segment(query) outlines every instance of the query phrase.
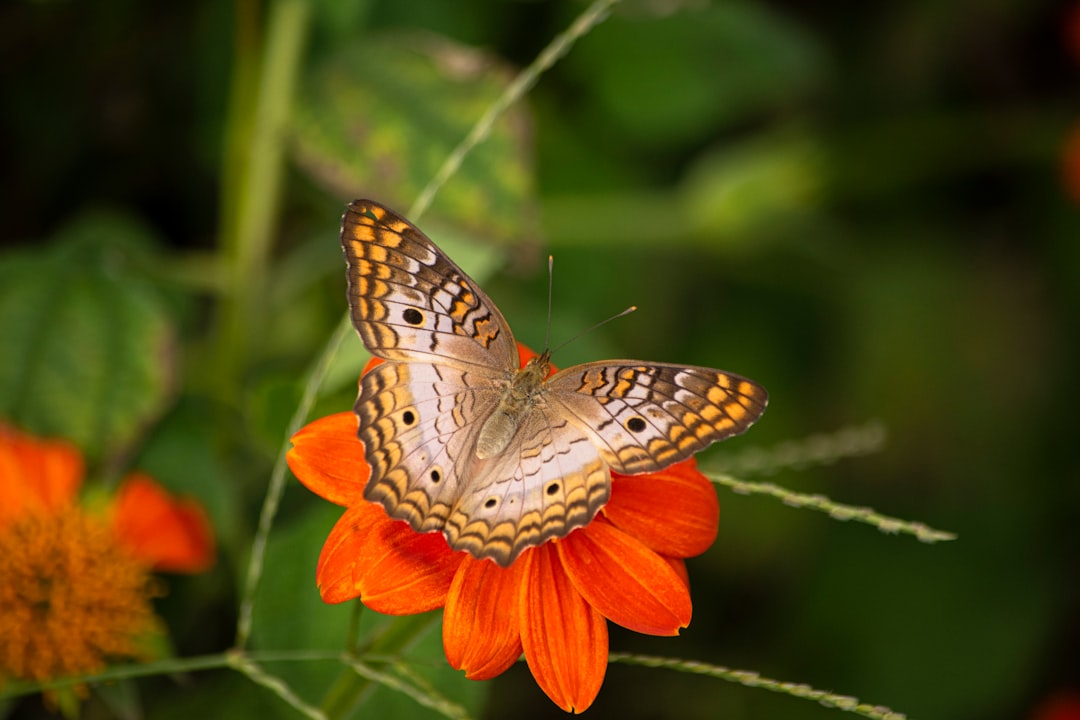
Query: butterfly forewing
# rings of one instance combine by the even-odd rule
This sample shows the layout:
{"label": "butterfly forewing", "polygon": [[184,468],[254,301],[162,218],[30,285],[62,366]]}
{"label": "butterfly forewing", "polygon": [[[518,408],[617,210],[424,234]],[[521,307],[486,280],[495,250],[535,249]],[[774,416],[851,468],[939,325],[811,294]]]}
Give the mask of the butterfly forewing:
{"label": "butterfly forewing", "polygon": [[370,201],[358,200],[351,203],[343,218],[341,239],[347,263],[348,295],[353,323],[369,351],[386,359],[403,361],[418,360],[472,365],[502,374],[517,368],[517,350],[510,328],[494,304],[463,271],[440,251],[421,231],[390,210]]}
{"label": "butterfly forewing", "polygon": [[588,363],[563,370],[548,380],[546,397],[553,406],[561,407],[597,445],[605,461],[617,472],[631,474],[655,471],[686,458],[713,443],[745,431],[761,416],[767,404],[767,393],[763,387],[745,378],[715,369],[626,360]]}

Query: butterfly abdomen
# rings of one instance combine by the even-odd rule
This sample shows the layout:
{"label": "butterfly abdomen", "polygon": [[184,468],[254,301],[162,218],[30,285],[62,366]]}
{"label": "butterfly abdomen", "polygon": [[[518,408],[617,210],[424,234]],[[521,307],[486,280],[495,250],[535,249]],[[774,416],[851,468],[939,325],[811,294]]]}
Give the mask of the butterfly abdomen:
{"label": "butterfly abdomen", "polygon": [[507,412],[501,405],[482,425],[478,438],[475,452],[478,459],[482,460],[496,456],[503,452],[510,442],[519,427],[520,412]]}
{"label": "butterfly abdomen", "polygon": [[549,365],[545,354],[531,360],[522,368],[515,373],[510,383],[505,389],[497,408],[484,422],[479,433],[476,449],[476,455],[480,460],[496,456],[504,451],[518,431],[525,416],[532,410],[537,397],[540,393]]}

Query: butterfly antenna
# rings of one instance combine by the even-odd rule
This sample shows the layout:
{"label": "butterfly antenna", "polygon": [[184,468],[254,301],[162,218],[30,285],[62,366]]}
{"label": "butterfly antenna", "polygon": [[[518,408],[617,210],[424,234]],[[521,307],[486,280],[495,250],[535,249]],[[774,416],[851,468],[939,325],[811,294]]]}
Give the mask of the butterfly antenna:
{"label": "butterfly antenna", "polygon": [[549,255],[549,290],[548,297],[547,322],[544,347],[546,352],[550,347],[550,334],[552,314],[553,277],[553,255]]}
{"label": "butterfly antenna", "polygon": [[573,341],[595,330],[612,321],[625,316],[637,310],[637,306],[630,306],[622,311],[595,324],[589,328],[583,331],[578,333],[551,350],[552,354]]}

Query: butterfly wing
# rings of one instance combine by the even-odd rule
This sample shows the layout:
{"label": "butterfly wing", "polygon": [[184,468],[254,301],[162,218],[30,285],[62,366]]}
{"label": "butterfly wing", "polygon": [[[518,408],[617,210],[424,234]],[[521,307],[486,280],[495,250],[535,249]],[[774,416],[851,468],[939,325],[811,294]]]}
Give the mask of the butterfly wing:
{"label": "butterfly wing", "polygon": [[360,394],[353,408],[359,419],[358,434],[365,447],[365,457],[372,471],[364,492],[366,500],[381,503],[392,517],[407,521],[418,532],[441,530],[465,491],[470,471],[469,462],[482,419],[491,414],[500,397],[500,391],[485,377],[473,378],[466,369],[417,362],[413,363],[382,363],[361,377]]}
{"label": "butterfly wing", "polygon": [[564,369],[547,380],[545,398],[550,407],[559,410],[595,442],[602,458],[616,473],[633,474],[655,471],[689,457],[712,443],[745,432],[764,412],[768,398],[764,388],[750,380],[720,370],[627,360],[588,363]]}
{"label": "butterfly wing", "polygon": [[610,476],[607,466],[592,439],[566,418],[555,417],[537,407],[525,418],[513,442],[503,453],[483,461],[475,468],[469,491],[452,511],[444,530],[451,547],[469,552],[476,557],[489,557],[506,567],[525,549],[568,534],[573,530],[588,524],[608,500],[610,493]]}
{"label": "butterfly wing", "polygon": [[468,370],[425,363],[386,363],[373,368],[361,380],[361,394],[355,407],[371,473],[365,492],[367,500],[381,503],[392,517],[407,521],[418,532],[442,530],[451,548],[466,551],[479,558],[489,557],[507,567],[523,550],[587,524],[609,498],[610,476],[596,444],[567,418],[556,417],[536,408],[525,416],[512,444],[498,455],[480,460],[474,451],[480,426],[499,403],[501,389],[487,378],[470,376]]}
{"label": "butterfly wing", "polygon": [[481,289],[416,227],[384,206],[369,200],[354,200],[342,218],[341,240],[347,264],[348,294],[352,321],[369,352],[388,360],[439,362],[505,371],[517,369],[518,359],[515,341],[504,317]]}

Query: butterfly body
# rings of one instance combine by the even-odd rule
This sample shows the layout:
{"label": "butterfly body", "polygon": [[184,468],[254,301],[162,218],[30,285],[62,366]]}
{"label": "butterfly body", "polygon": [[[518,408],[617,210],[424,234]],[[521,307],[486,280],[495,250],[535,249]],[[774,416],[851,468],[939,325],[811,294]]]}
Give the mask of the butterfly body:
{"label": "butterfly body", "polygon": [[364,374],[355,409],[371,475],[364,496],[419,532],[442,531],[451,547],[507,566],[526,548],[561,537],[591,521],[610,496],[612,470],[625,474],[652,472],[685,458],[714,442],[744,431],[761,415],[767,402],[766,391],[754,382],[720,370],[628,360],[587,363],[551,374],[547,351],[519,368],[517,346],[506,320],[478,286],[419,230],[385,207],[369,200],[353,201],[343,219],[342,242],[348,267],[349,299],[353,323],[369,351],[387,361]]}
{"label": "butterfly body", "polygon": [[515,373],[512,382],[505,390],[497,408],[482,425],[477,441],[476,456],[482,460],[497,455],[505,450],[522,424],[523,418],[532,411],[537,398],[541,391],[543,381],[551,368],[546,353],[528,361],[525,367]]}

